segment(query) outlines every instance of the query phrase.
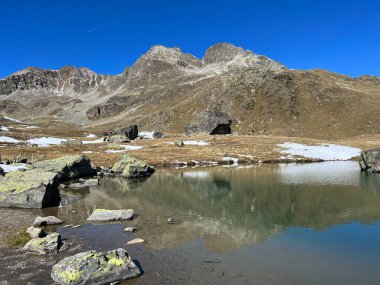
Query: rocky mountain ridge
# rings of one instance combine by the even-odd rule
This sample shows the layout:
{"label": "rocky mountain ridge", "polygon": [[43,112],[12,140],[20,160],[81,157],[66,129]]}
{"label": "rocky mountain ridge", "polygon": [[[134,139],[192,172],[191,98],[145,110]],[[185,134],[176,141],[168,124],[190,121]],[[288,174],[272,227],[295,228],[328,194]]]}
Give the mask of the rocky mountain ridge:
{"label": "rocky mountain ridge", "polygon": [[268,134],[325,138],[335,138],[380,132],[380,111],[377,107],[380,102],[380,78],[372,76],[363,76],[356,79],[322,70],[290,70],[283,65],[268,58],[226,43],[220,43],[208,48],[202,59],[184,53],[178,48],[169,48],[162,46],[154,46],[121,74],[114,76],[96,74],[86,68],[65,67],[58,70],[47,70],[35,68],[28,68],[0,80],[0,113],[21,118],[33,117],[70,122],[83,125],[112,126],[121,122],[126,125],[130,123],[138,124],[143,129],[182,133],[201,111],[226,112],[233,121],[231,127],[233,132],[241,134]]}

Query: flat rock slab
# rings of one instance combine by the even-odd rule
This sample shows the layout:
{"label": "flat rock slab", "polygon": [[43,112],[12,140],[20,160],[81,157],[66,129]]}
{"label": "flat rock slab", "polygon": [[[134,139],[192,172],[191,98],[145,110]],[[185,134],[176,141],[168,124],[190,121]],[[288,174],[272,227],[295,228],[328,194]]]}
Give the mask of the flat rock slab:
{"label": "flat rock slab", "polygon": [[51,225],[62,224],[63,222],[63,221],[53,216],[47,216],[45,217],[37,216],[33,223],[34,226],[42,226]]}
{"label": "flat rock slab", "polygon": [[132,219],[134,214],[134,210],[132,209],[112,210],[100,209],[96,209],[90,216],[87,220],[92,221],[111,221],[128,220]]}
{"label": "flat rock slab", "polygon": [[29,251],[40,254],[50,254],[58,252],[59,249],[61,245],[61,236],[57,233],[53,233],[41,238],[35,238],[31,240],[25,245],[23,249]]}
{"label": "flat rock slab", "polygon": [[121,248],[107,252],[101,252],[91,251],[80,253],[62,260],[53,266],[51,276],[54,281],[62,285],[100,285],[132,278],[137,277],[141,274],[139,267],[133,262],[131,258],[125,250]]}

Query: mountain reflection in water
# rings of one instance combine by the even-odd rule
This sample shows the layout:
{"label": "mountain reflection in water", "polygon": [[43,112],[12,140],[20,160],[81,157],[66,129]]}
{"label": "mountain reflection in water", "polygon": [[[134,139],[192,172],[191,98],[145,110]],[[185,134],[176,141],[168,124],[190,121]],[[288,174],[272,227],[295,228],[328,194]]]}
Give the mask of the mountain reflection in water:
{"label": "mountain reflection in water", "polygon": [[[175,248],[181,244],[201,238],[208,249],[213,252],[225,252],[262,242],[285,231],[290,227],[296,226],[317,229],[325,229],[330,226],[356,221],[367,223],[380,220],[380,175],[369,174],[360,172],[357,162],[328,162],[304,165],[259,165],[246,168],[203,168],[172,170],[159,170],[152,177],[145,181],[130,181],[120,178],[103,178],[98,187],[92,187],[69,206],[57,209],[59,216],[64,218],[67,223],[85,223],[88,216],[97,208],[116,209],[132,207],[139,216],[132,221],[123,222],[127,225],[135,225],[140,228],[139,235],[150,242],[146,245],[153,249]],[[173,218],[175,224],[166,224],[169,217]],[[74,209],[78,215],[71,214]]]}

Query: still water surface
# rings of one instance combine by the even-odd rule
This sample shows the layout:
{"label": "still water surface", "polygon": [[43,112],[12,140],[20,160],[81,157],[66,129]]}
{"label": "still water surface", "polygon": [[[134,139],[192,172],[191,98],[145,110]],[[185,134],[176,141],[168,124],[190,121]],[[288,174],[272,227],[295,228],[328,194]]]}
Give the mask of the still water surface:
{"label": "still water surface", "polygon": [[[262,165],[249,167],[191,168],[175,170],[159,170],[145,182],[132,182],[119,178],[103,178],[98,187],[65,192],[65,207],[45,210],[45,214],[56,214],[68,224],[86,224],[81,228],[69,230],[60,228],[60,232],[67,236],[76,235],[82,238],[95,249],[104,250],[123,246],[127,240],[137,237],[145,239],[147,244],[128,249],[134,259],[139,261],[144,272],[142,277],[126,284],[368,284],[380,284],[380,174],[369,174],[360,172],[357,162],[328,162],[302,165]],[[137,214],[133,221],[106,225],[87,224],[86,220],[95,208],[117,209],[133,208]],[[135,234],[123,233],[123,226],[137,226],[138,230]],[[167,224],[168,218],[173,218],[173,223]]]}

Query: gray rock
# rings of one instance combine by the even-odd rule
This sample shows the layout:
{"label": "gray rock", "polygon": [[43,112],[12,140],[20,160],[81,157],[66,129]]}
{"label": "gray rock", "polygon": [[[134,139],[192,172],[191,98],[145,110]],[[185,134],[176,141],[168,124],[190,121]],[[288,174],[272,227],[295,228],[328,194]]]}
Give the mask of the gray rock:
{"label": "gray rock", "polygon": [[107,252],[101,252],[91,251],[79,253],[73,256],[69,257],[63,259],[53,266],[51,273],[51,276],[54,281],[62,285],[100,285],[132,278],[137,277],[142,273],[139,268],[124,249],[120,248]]}
{"label": "gray rock", "polygon": [[380,148],[376,148],[378,149],[373,149],[361,152],[361,157],[359,161],[360,166],[362,170],[362,171],[375,172],[380,172]]}
{"label": "gray rock", "polygon": [[133,232],[137,229],[134,227],[127,227],[123,230],[126,232]]}
{"label": "gray rock", "polygon": [[45,171],[40,169],[32,169],[24,171],[18,171],[7,173],[4,177],[0,177],[0,206],[10,207],[33,208],[41,208],[57,206],[60,204],[61,199],[58,188],[59,182],[59,175],[54,172]]}
{"label": "gray rock", "polygon": [[179,147],[183,147],[184,146],[184,142],[181,140],[176,140],[175,142],[174,140],[174,145]]}
{"label": "gray rock", "polygon": [[40,254],[50,254],[58,252],[60,248],[61,244],[61,236],[57,233],[53,233],[41,238],[35,238],[31,240],[25,245],[23,249],[29,251],[34,252]]}
{"label": "gray rock", "polygon": [[123,143],[130,142],[130,139],[125,136],[127,135],[123,134],[114,134],[116,135],[112,135],[106,138],[106,141],[110,143]]}
{"label": "gray rock", "polygon": [[85,156],[77,156],[67,156],[51,160],[36,162],[34,165],[35,168],[39,168],[51,172],[55,172],[59,174],[60,180],[68,180],[83,177],[88,177],[96,174],[96,169],[92,166],[89,158]]}
{"label": "gray rock", "polygon": [[112,210],[101,209],[97,209],[88,217],[87,221],[111,221],[128,220],[132,219],[134,214],[134,210],[132,209]]}
{"label": "gray rock", "polygon": [[37,238],[41,238],[46,237],[47,233],[46,235],[45,231],[40,228],[37,228],[33,226],[29,227],[26,231],[30,236],[32,239]]}
{"label": "gray rock", "polygon": [[156,139],[163,138],[164,136],[164,134],[163,133],[158,131],[154,131],[153,134],[153,138]]}
{"label": "gray rock", "polygon": [[4,172],[3,168],[0,167],[0,176],[5,176],[5,170]]}
{"label": "gray rock", "polygon": [[131,245],[140,244],[146,243],[146,241],[140,238],[135,238],[137,239],[134,239],[130,241],[127,242],[127,245]]}
{"label": "gray rock", "polygon": [[63,223],[62,220],[59,219],[53,216],[47,216],[45,217],[37,216],[33,223],[34,226],[41,226],[52,225],[61,224]]}
{"label": "gray rock", "polygon": [[111,169],[114,173],[126,178],[131,178],[148,177],[152,175],[155,171],[154,167],[148,165],[144,162],[140,160],[138,160],[131,156],[127,154],[124,154],[115,164]]}
{"label": "gray rock", "polygon": [[230,134],[231,130],[230,124],[231,126],[232,121],[227,113],[219,112],[203,111],[198,114],[194,121],[187,125],[185,129],[186,134],[202,134],[217,135]]}

